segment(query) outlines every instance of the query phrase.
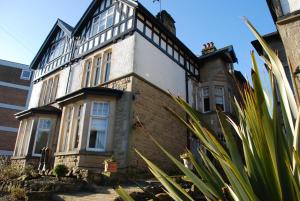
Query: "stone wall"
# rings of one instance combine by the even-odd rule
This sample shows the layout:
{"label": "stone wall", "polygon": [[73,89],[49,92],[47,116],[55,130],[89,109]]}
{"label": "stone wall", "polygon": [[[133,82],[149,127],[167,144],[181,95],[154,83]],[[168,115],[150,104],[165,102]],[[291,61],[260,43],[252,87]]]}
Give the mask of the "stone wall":
{"label": "stone wall", "polygon": [[[288,60],[290,61],[290,65],[292,70],[293,75],[297,66],[300,66],[300,14],[296,14],[298,15],[293,15],[289,17],[287,17],[281,20],[277,21],[277,27],[279,31],[281,37],[286,51]],[[295,79],[297,91],[300,92],[300,84],[299,80]],[[298,98],[298,103],[299,101],[299,96]]]}
{"label": "stone wall", "polygon": [[[133,79],[133,92],[134,96],[133,109],[133,129],[130,135],[128,153],[128,166],[142,170],[146,169],[145,162],[135,153],[134,148],[138,150],[145,156],[160,167],[166,170],[173,171],[175,170],[174,165],[150,139],[149,134],[150,134],[167,150],[174,156],[178,158],[185,150],[187,145],[187,129],[181,124],[167,111],[162,106],[167,106],[175,110],[180,115],[185,119],[185,114],[176,104],[167,93],[163,91],[139,77],[135,76]],[[137,117],[141,121],[141,126],[137,121]]]}

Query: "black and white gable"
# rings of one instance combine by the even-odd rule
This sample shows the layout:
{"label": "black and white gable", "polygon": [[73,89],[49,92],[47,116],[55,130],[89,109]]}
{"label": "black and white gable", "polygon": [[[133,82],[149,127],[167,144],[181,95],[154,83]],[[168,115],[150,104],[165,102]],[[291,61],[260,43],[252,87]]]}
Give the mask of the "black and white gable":
{"label": "black and white gable", "polygon": [[35,69],[42,71],[42,69],[49,68],[48,70],[50,70],[62,65],[66,63],[70,60],[71,55],[71,51],[72,35],[73,27],[72,27],[63,21],[59,19],[58,19],[51,30],[43,44],[32,62],[30,66],[30,68]]}
{"label": "black and white gable", "polygon": [[74,30],[73,34],[76,40],[76,44],[75,57],[79,57],[105,45],[120,36],[130,31],[134,28],[134,9],[137,5],[136,1],[126,0],[94,0],[84,14],[76,26]]}

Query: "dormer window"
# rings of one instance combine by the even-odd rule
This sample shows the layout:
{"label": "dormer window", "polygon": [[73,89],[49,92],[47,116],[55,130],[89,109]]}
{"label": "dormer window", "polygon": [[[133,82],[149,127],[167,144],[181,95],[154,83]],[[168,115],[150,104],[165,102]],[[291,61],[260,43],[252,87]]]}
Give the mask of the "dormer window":
{"label": "dormer window", "polygon": [[113,25],[114,9],[114,7],[112,7],[102,13],[94,17],[92,27],[91,36],[93,36],[100,32],[101,32],[110,27]]}

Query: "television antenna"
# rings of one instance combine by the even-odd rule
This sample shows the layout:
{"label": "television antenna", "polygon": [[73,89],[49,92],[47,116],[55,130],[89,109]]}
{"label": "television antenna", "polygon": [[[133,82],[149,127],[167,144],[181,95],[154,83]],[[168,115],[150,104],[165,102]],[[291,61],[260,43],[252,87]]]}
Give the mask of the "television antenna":
{"label": "television antenna", "polygon": [[162,21],[161,17],[162,5],[162,0],[153,0],[153,3],[158,2],[159,2],[160,6],[160,11],[159,13],[160,17],[159,15],[160,21]]}

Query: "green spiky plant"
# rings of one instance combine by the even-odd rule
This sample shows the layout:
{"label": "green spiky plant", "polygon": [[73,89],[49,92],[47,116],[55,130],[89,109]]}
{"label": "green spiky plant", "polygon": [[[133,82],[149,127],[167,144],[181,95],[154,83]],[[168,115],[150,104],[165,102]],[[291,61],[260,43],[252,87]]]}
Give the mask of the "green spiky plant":
{"label": "green spiky plant", "polygon": [[[183,109],[185,110],[189,117],[189,121],[187,122],[170,109],[168,110],[192,131],[219,164],[225,174],[224,178],[205,153],[199,152],[202,159],[201,163],[197,162],[191,152],[187,152],[195,170],[194,172],[188,169],[179,161],[166,150],[154,139],[152,139],[158,147],[174,164],[196,188],[200,190],[207,200],[217,201],[221,200],[248,201],[296,201],[300,200],[300,182],[299,135],[300,119],[299,110],[285,74],[284,69],[278,57],[259,34],[253,26],[245,19],[246,23],[261,44],[268,57],[264,59],[269,69],[273,97],[271,99],[264,91],[254,53],[251,54],[253,67],[252,72],[253,89],[247,86],[243,91],[243,99],[241,104],[235,100],[235,105],[238,117],[237,123],[223,113],[218,113],[220,124],[226,140],[226,147],[225,149],[212,133],[202,125],[200,120],[196,111],[189,106],[185,101],[178,97],[173,97],[175,102]],[[174,200],[178,201],[193,200],[186,190],[169,177],[165,172],[146,158],[139,151],[135,151],[144,159],[153,175],[163,184],[165,190]],[[117,191],[124,200],[134,200],[120,187]],[[237,143],[234,137],[237,134],[242,143],[243,153],[239,152]],[[276,93],[279,93],[280,106],[277,105],[276,97]],[[275,93],[275,83],[275,79],[279,90]]]}

